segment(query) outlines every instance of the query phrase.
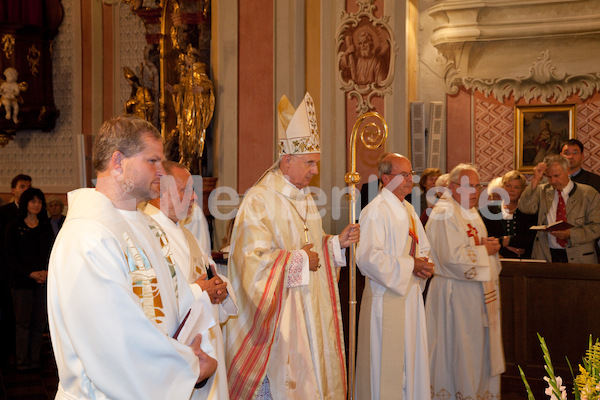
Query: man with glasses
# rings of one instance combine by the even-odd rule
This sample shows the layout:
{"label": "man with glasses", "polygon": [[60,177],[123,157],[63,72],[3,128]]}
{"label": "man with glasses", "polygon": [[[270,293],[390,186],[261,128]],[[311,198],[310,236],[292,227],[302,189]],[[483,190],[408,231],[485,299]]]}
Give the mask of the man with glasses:
{"label": "man with glasses", "polygon": [[[364,399],[390,398],[402,394],[402,398],[413,399],[429,398],[430,391],[429,368],[424,306],[422,293],[427,278],[433,275],[434,265],[428,258],[430,246],[419,217],[412,206],[405,198],[412,190],[414,172],[408,159],[398,154],[389,154],[378,162],[378,169],[383,188],[377,197],[365,207],[360,216],[362,239],[358,247],[356,256],[358,267],[367,278],[363,294],[359,324],[357,363],[357,398]],[[406,376],[403,384],[399,386],[398,377]]]}
{"label": "man with glasses", "polygon": [[591,172],[587,171],[582,168],[582,164],[584,159],[584,148],[582,142],[576,139],[570,139],[561,145],[561,155],[565,157],[569,162],[569,176],[572,181],[592,186],[596,191],[600,192],[600,176]]}
{"label": "man with glasses", "polygon": [[498,278],[501,268],[498,256],[500,244],[497,238],[489,238],[484,224],[476,208],[481,190],[478,173],[474,166],[467,164],[459,164],[450,172],[449,179],[450,196],[444,196],[435,204],[425,228],[431,244],[433,260],[436,266],[436,277],[431,282],[426,301],[426,311],[432,397],[463,398],[500,398],[500,375],[505,369],[501,335]]}

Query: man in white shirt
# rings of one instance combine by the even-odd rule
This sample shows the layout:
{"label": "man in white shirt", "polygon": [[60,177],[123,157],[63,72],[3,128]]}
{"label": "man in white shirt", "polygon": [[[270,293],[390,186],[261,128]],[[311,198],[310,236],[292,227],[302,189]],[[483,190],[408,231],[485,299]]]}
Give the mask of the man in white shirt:
{"label": "man in white shirt", "polygon": [[[572,263],[598,263],[594,241],[600,237],[600,195],[593,187],[572,181],[569,177],[569,161],[564,157],[559,155],[549,157],[535,167],[531,183],[524,191],[519,201],[519,209],[523,212],[532,214],[538,212],[538,225],[549,225],[562,219],[573,226],[569,229],[550,231],[539,231],[533,244],[532,258],[555,262]],[[548,183],[540,183],[544,175],[548,178]]]}
{"label": "man in white shirt", "polygon": [[[189,216],[195,203],[195,196],[191,175],[183,165],[172,161],[164,161],[163,166],[168,176],[161,180],[161,196],[140,207],[144,212],[152,217],[163,228],[169,240],[176,263],[180,268],[189,283],[195,295],[199,296],[202,291],[206,291],[210,297],[213,304],[214,319],[220,323],[225,323],[229,316],[238,314],[233,293],[228,291],[229,286],[225,277],[217,276],[207,277],[207,271],[215,271],[215,262],[201,248],[200,241],[186,228],[180,224],[181,220]],[[208,338],[215,349],[218,363],[217,371],[209,380],[204,388],[199,390],[202,394],[201,399],[224,400],[229,399],[225,361],[225,354],[222,333],[220,325],[216,325],[210,329]]]}
{"label": "man in white shirt", "polygon": [[357,398],[364,399],[396,398],[413,399],[431,399],[425,313],[422,292],[427,278],[432,276],[435,265],[428,260],[429,242],[419,218],[411,204],[404,197],[412,192],[414,171],[409,160],[398,154],[389,154],[378,162],[379,177],[383,185],[381,192],[361,211],[360,222],[362,237],[356,253],[357,264],[360,270],[367,278],[362,299],[359,325],[356,380],[357,384]]}
{"label": "man in white shirt", "polygon": [[212,350],[210,344],[199,335],[191,343],[183,343],[173,338],[188,311],[196,301],[187,283],[175,264],[166,235],[151,218],[137,210],[138,203],[158,197],[160,177],[165,174],[162,166],[163,148],[161,135],[152,124],[137,117],[121,116],[104,122],[97,136],[93,151],[93,164],[98,177],[95,189],[80,189],[69,193],[69,209],[67,218],[56,240],[50,259],[48,277],[48,312],[50,332],[59,375],[58,399],[182,399],[197,398],[199,392],[194,388],[215,373],[217,362],[204,352]]}

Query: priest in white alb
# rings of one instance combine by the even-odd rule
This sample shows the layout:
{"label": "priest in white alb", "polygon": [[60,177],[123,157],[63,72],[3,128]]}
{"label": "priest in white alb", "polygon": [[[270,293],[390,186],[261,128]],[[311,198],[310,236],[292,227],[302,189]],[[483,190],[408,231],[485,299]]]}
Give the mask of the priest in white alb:
{"label": "priest in white alb", "polygon": [[500,244],[497,238],[487,237],[487,230],[476,208],[481,190],[478,173],[474,166],[467,164],[459,164],[450,173],[448,186],[452,195],[442,197],[434,206],[426,226],[426,231],[432,247],[432,254],[436,267],[436,275],[431,281],[426,301],[428,344],[430,356],[430,370],[433,399],[500,399],[500,375],[505,369],[501,332],[499,284],[498,280],[501,268],[498,256]]}
{"label": "priest in white alb", "polygon": [[[209,341],[198,337],[190,344],[183,334],[185,343],[173,338],[196,300],[182,274],[174,263],[169,241],[164,232],[153,220],[136,209],[138,203],[159,196],[159,179],[165,174],[161,162],[163,155],[162,137],[153,125],[137,117],[121,116],[104,122],[96,138],[93,151],[93,162],[97,175],[96,189],[81,189],[68,193],[69,211],[57,238],[50,258],[48,277],[48,312],[50,333],[60,381],[55,399],[67,400],[74,399],[196,399],[199,394],[197,387],[216,370],[217,362],[200,349],[200,344],[209,352],[213,351]],[[214,325],[209,300],[205,295],[208,308],[199,308]]]}
{"label": "priest in white alb", "polygon": [[366,279],[361,305],[359,324],[356,376],[357,399],[431,399],[425,313],[422,291],[426,281],[434,273],[434,264],[428,260],[429,243],[419,218],[411,204],[403,199],[413,190],[413,172],[410,160],[398,154],[389,154],[378,162],[379,177],[383,185],[380,193],[360,213],[361,239],[356,252],[357,265]]}
{"label": "priest in white alb", "polygon": [[351,223],[337,236],[324,235],[321,217],[308,187],[312,177],[318,173],[317,163],[320,159],[320,142],[313,99],[307,93],[296,111],[285,95],[280,101],[278,111],[279,159],[246,194],[237,214],[232,234],[231,250],[228,267],[228,275],[237,297],[239,312],[237,317],[229,319],[226,325],[226,344],[230,397],[237,399],[269,399],[282,400],[331,399],[342,400],[346,398],[346,374],[342,324],[338,291],[338,267],[345,264],[341,250],[359,239],[359,226]]}
{"label": "priest in white alb", "polygon": [[208,277],[208,271],[216,271],[216,266],[213,260],[201,248],[201,242],[186,228],[180,224],[181,219],[188,217],[192,213],[196,198],[190,173],[183,165],[172,161],[163,161],[163,166],[167,174],[161,181],[161,190],[160,197],[139,205],[141,209],[158,223],[165,232],[169,240],[174,258],[190,286],[195,296],[199,297],[203,291],[207,293],[211,300],[214,317],[218,324],[210,329],[205,339],[210,341],[215,350],[218,363],[217,370],[204,386],[197,390],[200,394],[198,399],[219,400],[228,400],[229,396],[225,363],[225,352],[223,338],[220,324],[225,323],[229,316],[236,315],[237,311],[234,293],[230,289],[227,278],[219,275]]}

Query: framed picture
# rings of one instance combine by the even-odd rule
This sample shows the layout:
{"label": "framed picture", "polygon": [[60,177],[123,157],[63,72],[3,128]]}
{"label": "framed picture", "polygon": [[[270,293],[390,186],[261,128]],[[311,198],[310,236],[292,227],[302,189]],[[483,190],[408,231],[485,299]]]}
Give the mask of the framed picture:
{"label": "framed picture", "polygon": [[515,106],[515,169],[527,173],[532,172],[534,167],[547,156],[560,154],[560,144],[568,139],[575,138],[576,126],[575,115],[575,104],[559,104],[557,105],[533,105]]}

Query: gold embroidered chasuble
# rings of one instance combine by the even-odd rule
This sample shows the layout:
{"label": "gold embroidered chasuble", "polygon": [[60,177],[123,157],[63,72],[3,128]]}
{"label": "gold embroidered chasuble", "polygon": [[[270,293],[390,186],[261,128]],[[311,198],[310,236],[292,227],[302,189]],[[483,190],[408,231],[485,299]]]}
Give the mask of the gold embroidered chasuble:
{"label": "gold embroidered chasuble", "polygon": [[[237,318],[230,318],[227,324],[227,359],[230,396],[236,399],[252,399],[268,375],[272,399],[346,399],[345,358],[336,269],[333,260],[331,238],[323,233],[320,214],[312,198],[288,183],[279,170],[267,172],[263,177],[246,195],[237,215],[232,235],[232,248],[228,268],[228,275],[237,296],[239,313]],[[295,253],[305,245],[304,216],[308,230],[308,241],[314,245],[312,250],[318,253],[321,269],[309,272],[309,285],[299,285],[294,275],[289,275]]]}

